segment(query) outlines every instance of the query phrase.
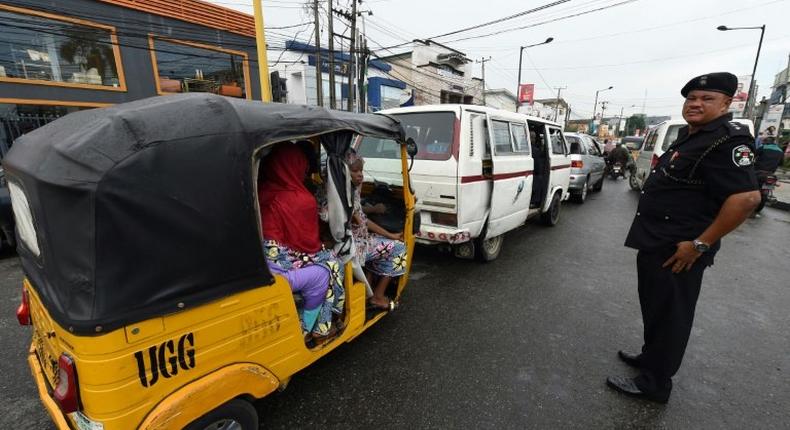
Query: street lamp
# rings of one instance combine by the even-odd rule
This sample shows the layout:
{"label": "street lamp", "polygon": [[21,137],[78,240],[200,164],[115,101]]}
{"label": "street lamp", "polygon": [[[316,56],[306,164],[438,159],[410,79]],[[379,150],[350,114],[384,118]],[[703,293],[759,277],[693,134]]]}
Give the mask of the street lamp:
{"label": "street lamp", "polygon": [[609,86],[608,88],[601,89],[596,91],[594,106],[593,115],[592,119],[595,120],[595,116],[597,109],[597,102],[599,93],[605,91],[613,89],[613,86]]}
{"label": "street lamp", "polygon": [[757,29],[761,30],[761,34],[752,73],[746,105],[746,117],[751,118],[753,106],[752,99],[756,77],[755,75],[763,40],[764,33],[766,26],[764,25],[760,26],[742,27],[729,27],[722,25],[717,27],[717,30],[721,31],[740,30],[755,30]]}
{"label": "street lamp", "polygon": [[529,48],[550,43],[554,40],[553,37],[549,37],[543,42],[535,44],[520,47],[518,78],[516,96],[517,100],[516,105],[516,111],[518,111],[518,108],[521,104],[519,95],[520,93],[521,77],[523,54],[523,50]]}

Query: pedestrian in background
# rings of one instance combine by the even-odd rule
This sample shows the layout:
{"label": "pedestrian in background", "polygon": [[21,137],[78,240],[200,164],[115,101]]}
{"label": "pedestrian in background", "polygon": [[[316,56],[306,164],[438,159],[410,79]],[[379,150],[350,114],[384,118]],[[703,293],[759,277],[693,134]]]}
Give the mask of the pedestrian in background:
{"label": "pedestrian in background", "polygon": [[672,387],[672,378],[680,367],[692,326],[696,303],[705,269],[712,265],[722,238],[741,224],[760,202],[754,168],[754,138],[746,127],[730,121],[732,117],[728,110],[738,84],[736,76],[730,73],[713,73],[693,78],[681,89],[684,99],[683,116],[688,125],[680,130],[677,139],[660,158],[645,183],[634,220],[625,243],[627,247],[637,249],[638,292],[644,327],[644,343],[638,355],[619,350],[618,357],[627,364],[641,370],[637,377],[608,377],[607,384],[616,391],[662,403],[668,402]]}

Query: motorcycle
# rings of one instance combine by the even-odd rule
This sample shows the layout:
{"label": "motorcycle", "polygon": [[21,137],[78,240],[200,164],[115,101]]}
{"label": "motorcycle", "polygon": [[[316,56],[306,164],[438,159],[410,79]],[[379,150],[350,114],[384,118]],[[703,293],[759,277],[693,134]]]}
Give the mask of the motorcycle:
{"label": "motorcycle", "polygon": [[623,165],[621,162],[617,161],[610,165],[609,174],[611,179],[616,180],[621,175],[624,179],[625,177],[625,168],[624,170]]}
{"label": "motorcycle", "polygon": [[759,175],[758,173],[758,184],[760,189],[761,199],[760,203],[754,212],[759,213],[764,208],[766,204],[773,205],[777,200],[773,193],[777,183],[777,177],[773,174],[767,174]]}

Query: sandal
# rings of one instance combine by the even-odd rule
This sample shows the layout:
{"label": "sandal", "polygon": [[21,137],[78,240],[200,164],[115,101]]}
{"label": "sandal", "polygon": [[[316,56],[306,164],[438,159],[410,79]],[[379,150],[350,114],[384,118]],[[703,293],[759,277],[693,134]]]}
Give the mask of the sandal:
{"label": "sandal", "polygon": [[389,299],[387,305],[383,305],[375,303],[369,301],[368,304],[367,309],[379,310],[384,311],[394,311],[396,307],[396,302],[393,301]]}

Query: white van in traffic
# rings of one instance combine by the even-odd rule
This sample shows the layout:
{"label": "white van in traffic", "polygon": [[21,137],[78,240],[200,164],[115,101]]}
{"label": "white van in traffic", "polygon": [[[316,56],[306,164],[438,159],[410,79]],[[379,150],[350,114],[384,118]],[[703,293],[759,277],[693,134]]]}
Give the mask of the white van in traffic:
{"label": "white van in traffic", "polygon": [[[643,146],[636,160],[636,169],[629,177],[629,185],[634,190],[641,190],[642,186],[661,156],[666,152],[671,144],[677,139],[679,130],[688,124],[682,119],[680,120],[670,120],[660,123],[649,130],[645,137]],[[752,135],[754,135],[754,126],[751,120],[738,118],[732,121],[748,127]]]}
{"label": "white van in traffic", "polygon": [[[560,126],[553,122],[516,113],[474,105],[432,105],[386,110],[380,112],[400,119],[407,135],[414,139],[419,148],[410,175],[421,219],[416,241],[426,244],[450,244],[458,257],[471,258],[477,255],[481,260],[490,261],[497,257],[501,249],[505,233],[522,225],[530,218],[539,217],[549,226],[558,223],[561,201],[567,199],[571,163],[568,149]],[[367,178],[393,183],[400,178],[401,165],[396,153],[398,149],[394,142],[381,140],[375,144],[365,137],[366,143],[359,146],[360,154],[366,159],[365,170]]]}

